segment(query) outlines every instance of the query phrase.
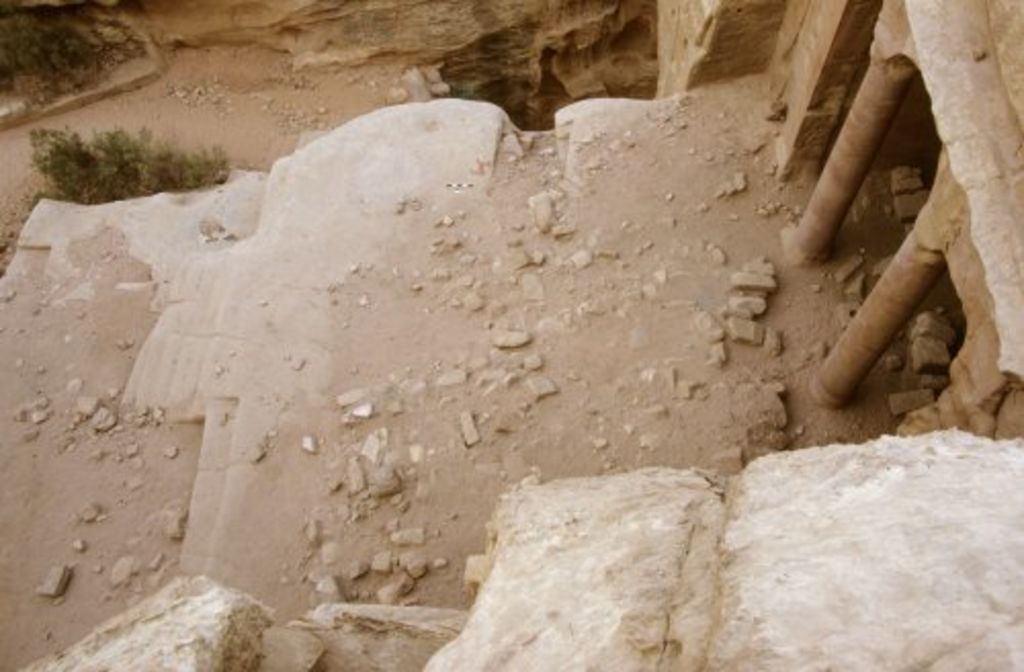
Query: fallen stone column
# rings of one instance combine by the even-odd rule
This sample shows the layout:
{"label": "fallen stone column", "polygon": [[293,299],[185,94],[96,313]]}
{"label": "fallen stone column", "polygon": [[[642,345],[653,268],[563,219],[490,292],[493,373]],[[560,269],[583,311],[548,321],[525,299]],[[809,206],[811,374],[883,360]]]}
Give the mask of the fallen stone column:
{"label": "fallen stone column", "polygon": [[783,231],[783,245],[787,255],[794,263],[809,264],[824,261],[830,254],[833,241],[846,216],[903,101],[916,70],[910,61],[901,57],[888,60],[873,59],[842,128],[798,227]]}
{"label": "fallen stone column", "polygon": [[946,269],[946,264],[939,233],[943,231],[943,213],[948,213],[948,200],[953,192],[944,186],[951,181],[947,162],[942,160],[934,192],[921,214],[915,227],[906,238],[890,264],[812,380],[811,393],[819,404],[835,408],[845,405],[898,332],[902,329]]}

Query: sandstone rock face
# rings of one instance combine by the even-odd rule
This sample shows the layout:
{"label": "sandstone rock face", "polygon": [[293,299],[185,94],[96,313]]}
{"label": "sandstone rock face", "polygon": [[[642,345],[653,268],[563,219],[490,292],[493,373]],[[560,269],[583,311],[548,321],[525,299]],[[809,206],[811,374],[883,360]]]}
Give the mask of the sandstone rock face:
{"label": "sandstone rock face", "polygon": [[656,0],[586,0],[570,3],[535,0],[424,1],[420,0],[289,0],[270,2],[223,0],[199,3],[174,0],[144,0],[142,4],[149,26],[159,40],[197,44],[222,43],[257,43],[295,53],[297,66],[391,60],[407,63],[444,63],[443,75],[459,95],[500,103],[521,126],[549,125],[555,108],[575,99],[600,95],[649,97],[655,90],[657,75]]}
{"label": "sandstone rock face", "polygon": [[[951,368],[952,385],[943,394],[936,406],[911,416],[904,431],[915,432],[956,425],[984,435],[1010,436],[1013,424],[999,409],[1020,390],[1024,376],[1024,264],[1024,233],[1018,225],[1024,209],[1024,162],[1018,148],[1024,144],[1019,105],[1024,76],[1017,50],[1007,45],[1020,35],[1023,12],[998,1],[926,2],[907,0],[905,14],[913,44],[912,50],[930,94],[937,126],[948,153],[950,170],[963,194],[947,214],[948,230],[934,234],[945,246],[951,274],[968,315],[968,338]],[[967,226],[957,211],[970,212]]]}
{"label": "sandstone rock face", "polygon": [[302,619],[288,624],[288,630],[315,635],[322,643],[325,651],[319,668],[324,672],[345,672],[351,670],[366,672],[419,672],[434,653],[457,636],[464,624],[466,616],[462,611],[421,607],[397,607],[362,604],[329,604],[319,607]]}
{"label": "sandstone rock face", "polygon": [[663,0],[658,7],[659,23],[659,95],[678,93],[693,86],[764,71],[771,60],[788,3],[783,0]]}
{"label": "sandstone rock face", "polygon": [[261,634],[271,624],[267,609],[248,596],[222,587],[203,577],[176,580],[151,597],[100,626],[84,639],[66,651],[42,660],[26,668],[26,672],[53,672],[79,670],[130,670],[212,672],[257,670],[261,656]]}
{"label": "sandstone rock face", "polygon": [[[858,669],[921,669],[963,648],[965,655],[983,639],[1004,640],[1007,626],[1019,624],[1024,612],[1024,540],[1020,526],[1024,508],[1024,494],[1017,484],[1024,473],[1024,443],[995,443],[961,433],[951,432],[910,439],[883,438],[862,446],[830,446],[763,458],[749,466],[729,491],[730,513],[722,548],[720,626],[715,635],[709,668],[727,670]],[[1001,669],[988,662],[977,669]]]}
{"label": "sandstone rock face", "polygon": [[[957,426],[986,436],[1020,436],[1001,408],[1021,390],[1024,373],[1024,266],[1024,237],[1018,224],[1024,212],[1024,165],[1018,149],[1024,142],[1021,120],[1024,103],[1024,62],[1019,45],[1024,34],[1024,11],[1007,0],[849,0],[835,3],[789,3],[775,60],[789,114],[777,145],[781,168],[788,172],[794,164],[821,160],[855,90],[856,74],[867,61],[873,26],[878,18],[872,50],[875,59],[910,59],[919,67],[945,157],[943,164],[954,184],[933,190],[931,200],[942,199],[939,230],[924,232],[931,248],[944,254],[967,317],[967,338],[951,368],[952,383],[934,405],[909,415],[900,432],[916,433]],[[891,146],[902,141],[897,132],[887,141]]]}
{"label": "sandstone rock face", "polygon": [[426,670],[528,670],[609,669],[625,670],[698,669],[711,625],[715,553],[724,512],[717,482],[699,473],[655,469],[604,478],[561,480],[542,486],[522,486],[501,500],[492,522],[489,556],[494,565],[478,596],[462,635],[432,658]]}
{"label": "sandstone rock face", "polygon": [[909,438],[885,437],[863,445],[836,445],[759,458],[731,483],[723,499],[715,484],[693,471],[647,470],[624,475],[560,481],[517,489],[502,500],[491,523],[488,557],[491,566],[461,636],[434,656],[426,670],[683,669],[687,670],[908,669],[1015,669],[1022,651],[1020,629],[1024,612],[1024,489],[1024,441],[997,442],[954,431]]}

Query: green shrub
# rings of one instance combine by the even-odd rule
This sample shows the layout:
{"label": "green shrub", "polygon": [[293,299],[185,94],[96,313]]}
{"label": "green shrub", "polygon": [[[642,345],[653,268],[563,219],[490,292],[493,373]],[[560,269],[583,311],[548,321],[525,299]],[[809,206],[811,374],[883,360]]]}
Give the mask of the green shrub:
{"label": "green shrub", "polygon": [[0,6],[0,86],[9,87],[15,76],[22,75],[36,76],[45,82],[58,82],[62,78],[78,75],[93,68],[96,61],[96,53],[88,40],[65,20],[50,14],[41,16]]}
{"label": "green shrub", "polygon": [[150,134],[144,130],[136,136],[119,129],[111,131],[96,133],[91,140],[85,142],[76,132],[39,129],[32,132],[33,165],[48,181],[49,189],[44,195],[51,198],[89,204],[101,203],[154,194],[165,191],[186,191],[221,183],[227,178],[228,164],[223,151],[218,148],[194,153],[183,152],[165,143],[154,142]]}

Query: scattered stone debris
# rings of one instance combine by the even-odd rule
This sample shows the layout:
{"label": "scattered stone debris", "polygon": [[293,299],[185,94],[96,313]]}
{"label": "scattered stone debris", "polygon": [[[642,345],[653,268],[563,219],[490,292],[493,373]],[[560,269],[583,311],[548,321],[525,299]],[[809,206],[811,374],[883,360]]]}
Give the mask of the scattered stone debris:
{"label": "scattered stone debris", "polygon": [[466,447],[472,447],[476,445],[482,440],[478,430],[475,419],[472,413],[467,410],[459,414],[459,425],[463,441]]}
{"label": "scattered stone debris", "polygon": [[918,381],[922,388],[933,390],[937,392],[940,392],[950,385],[951,380],[948,375],[938,374],[926,374],[919,376]]}
{"label": "scattered stone debris", "polygon": [[935,394],[933,390],[929,389],[918,389],[890,394],[888,397],[888,405],[893,416],[901,416],[929,405],[935,401]]}
{"label": "scattered stone debris", "polygon": [[376,593],[377,601],[382,604],[389,605],[397,604],[399,599],[413,590],[415,586],[415,580],[407,574],[403,572],[380,588]]}
{"label": "scattered stone debris", "polygon": [[344,409],[364,401],[369,395],[369,391],[365,389],[354,389],[339,395],[336,398],[336,403],[339,407]]}
{"label": "scattered stone debris", "polygon": [[341,544],[335,541],[330,541],[323,544],[320,549],[320,558],[322,563],[327,566],[332,566],[338,563],[343,556],[343,548]]}
{"label": "scattered stone debris", "polygon": [[949,351],[945,343],[938,339],[926,336],[922,336],[912,340],[910,344],[910,361],[913,372],[919,374],[942,374],[948,369],[951,360]]}
{"label": "scattered stone debris", "polygon": [[384,464],[370,470],[367,474],[366,481],[369,492],[371,496],[378,498],[390,497],[399,493],[403,490],[403,484],[395,468],[389,464]]}
{"label": "scattered stone debris", "polygon": [[382,463],[388,445],[389,433],[386,428],[380,428],[370,433],[364,441],[360,451],[361,455],[367,459],[371,465],[378,465]]}
{"label": "scattered stone debris", "polygon": [[463,384],[467,381],[468,377],[467,373],[461,369],[453,369],[440,374],[435,380],[435,386],[443,388],[457,386]]}
{"label": "scattered stone debris", "polygon": [[110,570],[109,579],[110,585],[114,587],[118,587],[124,584],[136,574],[138,570],[136,557],[129,555],[120,557],[114,564]]}
{"label": "scattered stone debris", "polygon": [[424,528],[420,527],[414,528],[406,528],[397,530],[390,535],[390,541],[397,546],[420,546],[424,544],[426,540],[426,534]]}
{"label": "scattered stone debris", "polygon": [[366,402],[368,403],[362,403],[352,408],[349,414],[352,418],[363,420],[369,419],[373,417],[375,413],[375,408],[372,403]]}
{"label": "scattered stone debris", "polygon": [[526,346],[533,341],[531,334],[525,331],[517,330],[499,330],[491,331],[491,343],[496,347],[503,349],[514,349]]}
{"label": "scattered stone debris", "polygon": [[904,366],[904,360],[902,356],[896,353],[888,353],[883,358],[883,365],[889,372],[896,372],[902,370]]}
{"label": "scattered stone debris", "polygon": [[421,578],[427,574],[429,567],[426,559],[423,554],[417,551],[410,551],[400,554],[398,560],[399,566],[409,574],[412,578],[417,579]]}
{"label": "scattered stone debris", "polygon": [[767,309],[767,302],[763,296],[732,295],[728,299],[727,309],[730,314],[739,317],[750,319],[763,315]]}
{"label": "scattered stone debris", "polygon": [[66,565],[59,565],[53,567],[48,571],[41,584],[37,587],[36,591],[39,595],[52,598],[59,598],[64,595],[71,580],[73,573],[72,568]]}
{"label": "scattered stone debris", "polygon": [[188,512],[188,507],[179,502],[174,502],[166,506],[160,513],[162,531],[165,537],[173,541],[180,541],[184,538],[187,526]]}
{"label": "scattered stone debris", "polygon": [[542,192],[528,199],[528,203],[533,216],[534,225],[540,233],[546,233],[550,232],[555,218],[554,202],[550,193],[546,192]]}
{"label": "scattered stone debris", "polygon": [[343,601],[343,595],[338,583],[334,576],[327,575],[320,578],[316,581],[314,590],[318,603],[335,603]]}
{"label": "scattered stone debris", "polygon": [[117,424],[118,420],[118,416],[116,412],[106,406],[100,406],[92,416],[90,425],[95,432],[100,433],[105,433],[113,429]]}
{"label": "scattered stone debris", "polygon": [[785,346],[782,332],[768,326],[765,330],[764,347],[769,356],[776,358],[782,355]]}
{"label": "scattered stone debris", "polygon": [[932,390],[942,390],[949,383],[947,375],[952,358],[951,348],[955,345],[957,338],[956,330],[946,317],[932,311],[926,311],[917,315],[912,322],[908,335],[908,352],[911,371],[919,376],[920,387]]}
{"label": "scattered stone debris", "polygon": [[910,340],[926,337],[936,338],[941,341],[948,347],[953,347],[957,339],[957,332],[948,319],[932,311],[926,311],[917,315],[912,322],[909,334]]}
{"label": "scattered stone debris", "polygon": [[78,422],[82,422],[91,419],[95,413],[100,409],[100,401],[97,397],[89,396],[80,396],[76,399],[74,409]]}
{"label": "scattered stone debris", "polygon": [[702,310],[698,310],[694,312],[693,323],[698,332],[702,335],[707,342],[712,343],[717,343],[721,341],[725,338],[725,331],[710,313]]}
{"label": "scattered stone debris", "polygon": [[582,270],[592,265],[593,261],[593,254],[588,250],[579,250],[570,257],[571,264],[578,270]]}
{"label": "scattered stone debris", "polygon": [[319,451],[319,443],[317,438],[312,435],[304,435],[301,439],[301,448],[305,453],[316,455]]}
{"label": "scattered stone debris", "polygon": [[748,182],[746,173],[742,172],[735,172],[729,181],[723,184],[716,190],[715,197],[719,199],[723,199],[746,191],[748,187]]}
{"label": "scattered stone debris", "polygon": [[359,458],[354,456],[349,458],[347,462],[346,479],[346,485],[349,492],[355,495],[360,493],[367,488],[367,483],[366,478],[361,464]]}
{"label": "scattered stone debris", "polygon": [[391,573],[393,565],[393,553],[389,550],[384,550],[374,555],[370,564],[370,569],[374,572],[382,574],[387,574]]}
{"label": "scattered stone debris", "polygon": [[890,174],[894,210],[899,221],[907,225],[914,222],[928,200],[929,193],[923,181],[920,169],[907,166],[901,166],[893,169]]}
{"label": "scattered stone debris", "polygon": [[536,402],[546,397],[554,395],[559,392],[558,386],[550,379],[545,376],[537,375],[527,377],[525,384],[531,393]]}
{"label": "scattered stone debris", "polygon": [[102,506],[94,502],[88,504],[79,512],[78,517],[79,521],[86,523],[92,523],[100,521],[105,517]]}
{"label": "scattered stone debris", "polygon": [[919,191],[925,188],[920,169],[915,167],[905,166],[899,166],[891,170],[890,177],[892,194],[895,196]]}
{"label": "scattered stone debris", "polygon": [[728,353],[724,342],[719,342],[711,345],[708,353],[707,364],[716,368],[723,368],[728,361]]}
{"label": "scattered stone debris", "polygon": [[[360,560],[356,560],[348,563],[342,571],[342,577],[348,581],[355,581],[366,575],[370,570],[370,566],[367,562]],[[388,564],[390,567],[390,552],[388,552]]]}
{"label": "scattered stone debris", "polygon": [[731,286],[735,289],[748,291],[769,293],[774,292],[778,286],[775,278],[770,275],[746,271],[741,271],[733,274],[730,279]]}
{"label": "scattered stone debris", "polygon": [[738,317],[730,317],[726,323],[730,339],[736,342],[759,346],[764,342],[765,331],[763,326],[749,319]]}

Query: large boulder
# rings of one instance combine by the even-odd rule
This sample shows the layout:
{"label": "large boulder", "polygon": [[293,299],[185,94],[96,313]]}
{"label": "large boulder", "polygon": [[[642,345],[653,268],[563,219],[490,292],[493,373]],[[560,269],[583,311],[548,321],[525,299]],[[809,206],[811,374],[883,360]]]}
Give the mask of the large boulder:
{"label": "large boulder", "polygon": [[649,469],[623,475],[558,481],[542,486],[522,486],[502,499],[491,523],[489,561],[493,567],[478,596],[462,635],[432,658],[426,670],[550,670],[589,669],[629,670],[694,669],[701,663],[711,625],[716,550],[724,514],[719,483],[699,472]]}
{"label": "large boulder", "polygon": [[426,670],[684,669],[726,671],[916,669],[1016,669],[1024,652],[1020,634],[1024,613],[1024,441],[996,442],[955,431],[910,438],[885,437],[862,445],[837,445],[759,458],[731,482],[723,499],[715,482],[694,471],[649,470],[608,477],[568,480],[516,489],[501,502],[493,518],[486,566],[491,565],[461,636],[432,658]]}
{"label": "large boulder", "polygon": [[224,588],[202,576],[175,580],[158,593],[101,625],[84,639],[65,651],[41,660],[26,668],[25,672],[54,672],[92,670],[125,670],[211,672],[244,672],[258,669],[261,657],[261,634],[270,624],[269,611],[247,595]]}
{"label": "large boulder", "polygon": [[[994,442],[955,431],[905,439],[884,437],[869,444],[825,447],[767,457],[753,462],[735,482],[729,494],[730,515],[721,551],[719,626],[713,639],[709,668],[718,670],[871,669],[921,669],[958,651],[980,650],[983,640],[1004,641],[1024,617],[1024,470],[1024,442]],[[986,656],[986,664],[956,669],[1005,669]]]}

